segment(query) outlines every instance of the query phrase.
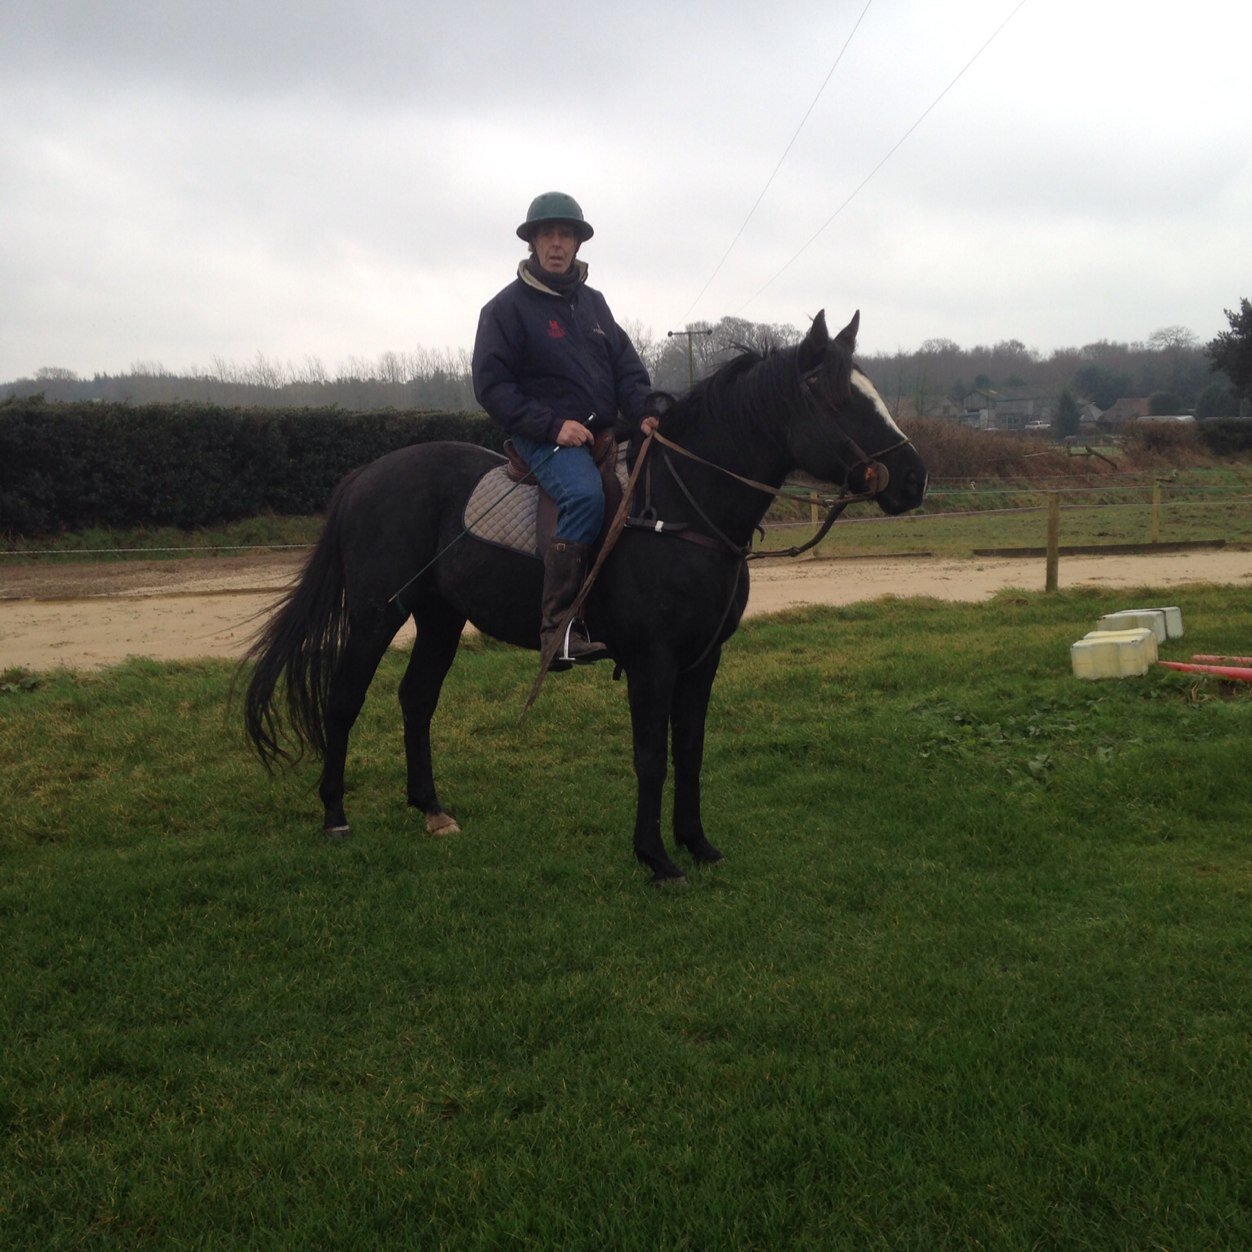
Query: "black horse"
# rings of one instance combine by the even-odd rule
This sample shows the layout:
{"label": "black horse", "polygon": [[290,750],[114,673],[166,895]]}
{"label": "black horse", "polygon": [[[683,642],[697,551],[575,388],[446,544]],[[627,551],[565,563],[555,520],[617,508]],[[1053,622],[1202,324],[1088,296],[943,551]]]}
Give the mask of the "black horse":
{"label": "black horse", "polygon": [[[625,528],[590,591],[583,614],[627,676],[638,792],[633,851],[659,884],[684,880],[661,837],[661,807],[669,737],[674,761],[673,836],[697,863],[718,863],[723,855],[707,838],[701,820],[700,781],[707,707],[723,644],[735,632],[748,597],[747,547],[773,496],[760,486],[776,487],[796,469],[874,501],[889,515],[920,505],[927,481],[922,460],[852,359],[860,313],[832,340],[821,313],[799,346],[738,356],[667,409],[660,429],[686,456],[663,444],[649,449],[635,505],[652,524]],[[408,803],[424,812],[431,834],[453,833],[460,828],[439,803],[432,770],[430,723],[467,620],[496,640],[538,648],[542,567],[539,561],[461,534],[465,504],[480,476],[500,462],[496,454],[464,443],[433,443],[400,449],[345,477],[333,494],[324,531],[298,583],[279,605],[247,655],[254,666],[245,701],[245,729],[266,766],[286,756],[279,719],[284,711],[297,747],[311,747],[323,761],[320,788],[326,834],[345,836],[344,771],[349,736],[379,662],[408,615],[415,619],[416,641],[398,693],[403,714]]]}

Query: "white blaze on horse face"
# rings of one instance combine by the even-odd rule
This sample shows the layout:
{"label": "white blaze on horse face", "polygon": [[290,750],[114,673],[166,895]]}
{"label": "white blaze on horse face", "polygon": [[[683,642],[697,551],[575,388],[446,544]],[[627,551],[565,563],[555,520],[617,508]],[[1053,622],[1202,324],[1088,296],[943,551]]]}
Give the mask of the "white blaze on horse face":
{"label": "white blaze on horse face", "polygon": [[888,428],[902,439],[906,437],[893,418],[885,403],[868,377],[854,368],[851,379],[852,383],[873,406]]}

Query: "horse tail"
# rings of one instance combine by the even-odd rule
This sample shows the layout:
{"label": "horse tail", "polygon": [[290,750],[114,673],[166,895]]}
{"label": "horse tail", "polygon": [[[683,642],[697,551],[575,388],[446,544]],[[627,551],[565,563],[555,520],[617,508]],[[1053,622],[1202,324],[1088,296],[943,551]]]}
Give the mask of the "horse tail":
{"label": "horse tail", "polygon": [[[348,638],[348,614],[341,541],[344,498],[348,485],[356,476],[356,470],[338,484],[331,499],[324,529],[296,584],[277,605],[273,616],[257,634],[241,664],[253,666],[244,701],[244,723],[247,736],[268,771],[280,759],[293,763],[309,748],[321,759],[326,751],[325,717],[331,680]],[[284,739],[294,741],[295,753],[284,748]],[[286,735],[281,724],[284,711],[287,725]]]}

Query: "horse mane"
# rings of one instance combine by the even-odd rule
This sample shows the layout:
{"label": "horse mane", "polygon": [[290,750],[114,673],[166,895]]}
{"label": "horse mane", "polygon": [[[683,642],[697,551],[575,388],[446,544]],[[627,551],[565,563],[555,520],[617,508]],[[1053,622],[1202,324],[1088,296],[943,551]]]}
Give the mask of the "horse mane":
{"label": "horse mane", "polygon": [[[737,345],[738,353],[679,397],[666,392],[654,392],[651,399],[656,412],[663,418],[665,434],[678,438],[709,421],[734,439],[760,428],[762,422],[810,400],[801,385],[802,371],[799,364],[801,344],[761,351]],[[842,404],[850,393],[853,359],[840,343],[830,340],[820,366],[824,388],[836,402]]]}

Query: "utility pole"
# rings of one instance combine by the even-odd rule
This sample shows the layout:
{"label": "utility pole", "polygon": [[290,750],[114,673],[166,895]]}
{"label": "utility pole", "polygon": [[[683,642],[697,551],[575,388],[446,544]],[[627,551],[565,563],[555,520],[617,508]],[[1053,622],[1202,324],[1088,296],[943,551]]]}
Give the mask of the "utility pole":
{"label": "utility pole", "polygon": [[667,331],[667,337],[671,338],[684,335],[687,337],[689,373],[689,387],[694,385],[693,336],[699,335],[710,336],[713,332],[712,328],[699,329],[689,328],[682,331]]}

